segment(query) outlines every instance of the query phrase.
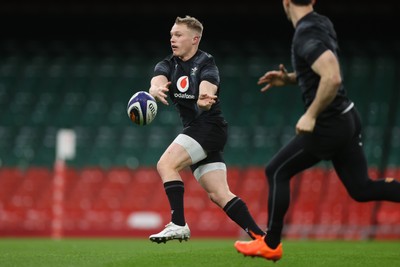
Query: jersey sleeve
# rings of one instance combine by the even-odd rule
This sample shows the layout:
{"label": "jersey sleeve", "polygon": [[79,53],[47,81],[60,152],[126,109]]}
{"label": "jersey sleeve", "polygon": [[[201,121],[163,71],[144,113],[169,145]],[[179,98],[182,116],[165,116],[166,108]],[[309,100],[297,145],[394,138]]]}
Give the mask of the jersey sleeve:
{"label": "jersey sleeve", "polygon": [[297,54],[302,58],[311,66],[319,57],[322,54],[329,49],[325,44],[321,35],[324,34],[320,30],[312,28],[307,28],[309,29],[304,29],[302,33],[300,34],[301,38],[298,38],[294,44],[294,48]]}
{"label": "jersey sleeve", "polygon": [[170,71],[170,66],[166,60],[163,60],[156,64],[154,68],[154,76],[163,75],[167,77],[169,77]]}
{"label": "jersey sleeve", "polygon": [[220,77],[218,67],[217,67],[213,58],[209,58],[208,62],[206,63],[202,69],[200,77],[201,82],[203,80],[204,80],[209,82],[217,86],[219,86],[220,82]]}

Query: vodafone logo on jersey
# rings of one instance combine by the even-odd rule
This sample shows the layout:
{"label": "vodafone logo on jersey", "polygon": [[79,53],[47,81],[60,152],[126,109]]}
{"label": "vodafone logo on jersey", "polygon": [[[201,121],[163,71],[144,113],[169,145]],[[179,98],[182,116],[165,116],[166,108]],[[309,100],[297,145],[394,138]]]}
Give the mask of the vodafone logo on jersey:
{"label": "vodafone logo on jersey", "polygon": [[191,94],[187,94],[186,91],[188,90],[189,86],[189,77],[187,76],[181,76],[177,81],[177,85],[176,83],[177,89],[182,93],[176,93],[173,95],[177,98],[190,99],[195,99],[195,96]]}
{"label": "vodafone logo on jersey", "polygon": [[189,86],[189,77],[187,76],[184,76],[180,77],[177,81],[177,87],[180,92],[184,93],[188,90]]}

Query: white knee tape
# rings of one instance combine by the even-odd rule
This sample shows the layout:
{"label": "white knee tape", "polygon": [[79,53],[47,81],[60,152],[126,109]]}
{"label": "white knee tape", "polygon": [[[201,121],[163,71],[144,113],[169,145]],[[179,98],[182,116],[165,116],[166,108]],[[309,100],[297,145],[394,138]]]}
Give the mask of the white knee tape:
{"label": "white knee tape", "polygon": [[209,163],[198,167],[193,173],[197,181],[206,173],[211,171],[218,170],[222,170],[226,171],[226,167],[225,163],[221,162],[215,162],[213,163]]}
{"label": "white knee tape", "polygon": [[192,160],[193,165],[194,164],[205,158],[207,156],[206,152],[196,140],[189,136],[184,134],[180,134],[175,138],[174,142],[182,146],[183,146],[190,156]]}

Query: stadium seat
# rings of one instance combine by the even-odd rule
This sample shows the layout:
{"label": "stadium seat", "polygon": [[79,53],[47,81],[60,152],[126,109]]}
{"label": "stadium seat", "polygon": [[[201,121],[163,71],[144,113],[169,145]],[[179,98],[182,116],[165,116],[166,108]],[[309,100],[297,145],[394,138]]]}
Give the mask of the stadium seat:
{"label": "stadium seat", "polygon": [[[374,217],[374,222],[376,227],[373,233],[373,237],[379,239],[400,239],[400,210],[397,203],[383,201],[376,203]],[[400,169],[396,167],[390,167],[385,172],[384,177],[394,178],[398,180],[400,179]]]}
{"label": "stadium seat", "polygon": [[48,187],[52,178],[52,173],[48,168],[42,167],[34,167],[27,169],[24,173],[23,179],[20,184],[20,186],[16,189],[8,203],[7,208],[12,209],[26,209],[35,208],[36,203],[41,196],[45,191],[49,189]]}
{"label": "stadium seat", "polygon": [[388,152],[388,168],[393,168],[399,166],[400,162],[400,156],[398,152],[399,150],[400,152],[400,123],[396,123],[391,132],[391,139],[390,141],[391,145]]}
{"label": "stadium seat", "polygon": [[398,240],[400,237],[400,210],[398,207],[398,203],[386,202],[381,202],[378,206],[378,210],[376,216],[376,228],[374,233],[374,237],[378,239],[387,239]]}
{"label": "stadium seat", "polygon": [[[65,227],[69,229],[101,229],[109,219],[120,229],[131,210],[154,209],[166,220],[170,219],[169,209],[160,179],[155,171],[155,164],[167,146],[182,128],[178,114],[171,106],[159,105],[159,113],[152,125],[137,128],[126,116],[126,102],[134,92],[148,88],[154,65],[171,51],[153,40],[140,43],[134,41],[48,40],[36,41],[2,40],[0,47],[3,56],[0,65],[0,193],[2,215],[0,221],[12,229],[23,227],[23,220],[29,219],[31,229],[40,229],[40,224],[48,225],[52,196],[51,190],[57,131],[61,128],[75,129],[77,136],[76,157],[66,162],[69,167],[65,187]],[[264,43],[248,40],[237,42],[221,40],[203,45],[210,48],[218,64],[221,77],[221,89],[220,93],[222,109],[229,124],[228,141],[224,151],[228,172],[228,180],[231,191],[248,200],[250,209],[255,210],[257,221],[266,222],[266,195],[261,193],[266,189],[243,183],[252,177],[258,177],[257,184],[267,186],[262,170],[275,153],[294,135],[294,127],[302,112],[301,92],[297,87],[260,93],[257,80],[267,69],[275,69],[280,61],[290,67],[289,47],[276,40]],[[396,106],[400,49],[397,41],[374,42],[344,41],[342,47],[344,55],[342,64],[345,84],[349,95],[359,109],[363,122],[364,147],[370,168],[384,167],[396,169],[400,165],[399,110]],[[322,180],[320,201],[305,198],[302,185],[308,181],[302,176],[292,179],[294,200],[287,216],[288,223],[295,219],[313,221],[312,231],[303,231],[310,237],[314,231],[316,238],[364,238],[369,232],[368,216],[372,215],[372,222],[377,224],[377,237],[393,237],[392,233],[398,231],[395,224],[396,213],[384,203],[373,207],[353,202],[331,170],[326,175],[317,170],[308,173]],[[237,225],[228,223],[225,216],[210,200],[188,171],[183,173],[187,189],[187,206],[190,220],[206,220],[214,216],[221,227],[224,223],[237,230]],[[26,169],[47,168],[46,179],[32,182]],[[136,172],[142,177],[153,177],[152,182],[139,180]],[[315,201],[319,202],[312,215],[307,215],[307,209],[311,211]],[[300,229],[286,228],[297,235]],[[11,181],[8,175],[18,178]],[[209,211],[203,215],[195,212]]]}
{"label": "stadium seat", "polygon": [[92,166],[99,166],[105,169],[109,168],[113,165],[114,157],[117,153],[119,137],[119,133],[116,127],[104,126],[100,126],[96,128],[96,132],[93,137],[93,141],[87,162]]}
{"label": "stadium seat", "polygon": [[322,239],[329,239],[342,238],[344,225],[347,215],[347,206],[349,201],[349,197],[343,185],[334,170],[330,169],[331,170],[327,170],[326,177],[324,180],[324,189],[322,192],[319,208],[318,206],[318,216],[316,222],[315,237]]}
{"label": "stadium seat", "polygon": [[237,187],[237,193],[248,205],[250,210],[256,211],[260,211],[266,207],[268,191],[268,186],[265,174],[264,168],[260,167],[248,167],[242,169],[241,175],[241,179],[240,183]]}
{"label": "stadium seat", "polygon": [[65,174],[64,185],[64,200],[71,199],[71,195],[77,183],[78,184],[80,181],[80,170],[74,167],[69,166],[65,168],[64,176]]}
{"label": "stadium seat", "polygon": [[248,164],[248,160],[252,153],[248,150],[251,145],[251,139],[250,133],[247,128],[248,127],[242,126],[231,126],[228,130],[228,138],[226,146],[224,150],[224,157],[227,164],[234,166],[241,167]]}
{"label": "stadium seat", "polygon": [[344,233],[344,238],[351,240],[366,240],[370,239],[373,234],[374,228],[373,230],[374,211],[376,206],[376,202],[359,203],[353,200],[350,200],[347,207],[348,213],[347,217],[344,223],[346,230]]}
{"label": "stadium seat", "polygon": [[242,168],[241,175],[241,179],[236,188],[236,192],[233,192],[245,201],[247,205],[249,210],[255,219],[260,225],[264,225],[267,219],[267,211],[268,185],[265,174],[265,171],[263,167],[254,166],[252,167]]}
{"label": "stadium seat", "polygon": [[240,189],[240,185],[242,178],[243,180],[242,173],[242,169],[239,167],[238,167],[227,165],[227,179],[230,190],[234,192],[238,192]]}
{"label": "stadium seat", "polygon": [[156,211],[169,210],[169,208],[166,200],[167,200],[161,180],[158,174],[156,169],[152,167],[142,167],[135,170],[132,178],[131,182],[127,188],[125,196],[122,202],[122,210],[139,211],[144,211],[149,210]]}
{"label": "stadium seat", "polygon": [[23,179],[23,173],[20,169],[12,167],[1,167],[0,170],[0,196],[1,206],[5,206],[5,202],[6,204],[9,200],[9,199],[17,189],[20,185]]}
{"label": "stadium seat", "polygon": [[200,212],[205,209],[212,205],[207,193],[203,187],[199,183],[193,175],[190,169],[188,168],[180,172],[181,177],[184,183],[185,192],[184,196],[185,204],[184,202],[185,208],[185,212]]}
{"label": "stadium seat", "polygon": [[79,210],[86,211],[92,209],[94,202],[95,198],[98,194],[103,183],[105,179],[105,171],[99,167],[88,167],[82,168],[79,172],[79,178],[73,187],[69,195],[66,200],[66,208],[73,210]]}
{"label": "stadium seat", "polygon": [[281,128],[277,126],[271,126],[257,125],[251,128],[250,134],[251,144],[252,150],[245,164],[252,166],[265,166],[279,149],[281,145],[281,140],[279,139],[283,136]]}
{"label": "stadium seat", "polygon": [[105,181],[102,185],[100,190],[97,196],[94,201],[94,210],[112,211],[119,210],[121,207],[123,198],[125,197],[126,192],[126,188],[130,185],[133,173],[133,171],[127,168],[110,168],[106,173]]}
{"label": "stadium seat", "polygon": [[[292,193],[292,199],[287,221],[288,225],[285,230],[285,237],[290,239],[309,238],[315,237],[316,226],[318,223],[318,217],[320,213],[320,203],[323,198],[323,192],[324,182],[326,179],[326,175],[325,170],[318,168],[311,168],[304,171],[300,174],[292,178],[292,188],[297,188]],[[294,180],[298,178],[298,181]]]}

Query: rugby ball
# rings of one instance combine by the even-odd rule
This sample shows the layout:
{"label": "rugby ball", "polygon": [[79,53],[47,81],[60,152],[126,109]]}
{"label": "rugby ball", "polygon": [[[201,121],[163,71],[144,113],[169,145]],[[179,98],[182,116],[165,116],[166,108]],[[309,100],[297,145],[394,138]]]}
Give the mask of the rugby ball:
{"label": "rugby ball", "polygon": [[158,107],[156,101],[153,96],[151,96],[148,92],[144,91],[138,91],[131,97],[128,103],[127,108],[127,113],[129,118],[136,124],[142,126],[150,124],[153,121],[157,114]]}

